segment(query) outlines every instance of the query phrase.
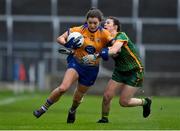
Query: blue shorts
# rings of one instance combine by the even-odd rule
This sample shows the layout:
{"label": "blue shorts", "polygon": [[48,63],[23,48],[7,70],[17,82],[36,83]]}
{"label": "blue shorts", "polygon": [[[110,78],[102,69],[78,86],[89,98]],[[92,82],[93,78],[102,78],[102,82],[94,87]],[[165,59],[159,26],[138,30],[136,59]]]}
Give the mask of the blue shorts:
{"label": "blue shorts", "polygon": [[88,86],[92,86],[94,84],[98,74],[99,70],[99,66],[94,66],[84,65],[77,62],[75,58],[71,55],[70,54],[67,58],[68,66],[68,68],[72,68],[76,70],[78,72],[79,76],[78,82],[83,85]]}

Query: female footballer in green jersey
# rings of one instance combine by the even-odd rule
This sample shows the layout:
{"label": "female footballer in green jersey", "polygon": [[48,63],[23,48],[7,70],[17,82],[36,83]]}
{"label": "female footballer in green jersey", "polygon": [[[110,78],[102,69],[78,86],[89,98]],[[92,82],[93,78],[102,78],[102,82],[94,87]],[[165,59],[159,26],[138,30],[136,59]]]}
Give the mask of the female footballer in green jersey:
{"label": "female footballer in green jersey", "polygon": [[99,54],[86,56],[84,59],[87,59],[87,61],[91,61],[95,59],[98,55],[98,57],[102,57],[102,59],[107,60],[109,56],[112,56],[115,62],[115,66],[113,72],[112,77],[109,81],[104,91],[103,99],[102,104],[102,118],[97,122],[100,123],[108,123],[108,117],[110,109],[110,104],[113,97],[115,95],[116,89],[120,89],[121,91],[119,99],[119,104],[124,107],[129,107],[142,106],[143,108],[143,117],[145,118],[149,116],[150,112],[151,102],[152,102],[150,98],[141,99],[132,97],[134,96],[134,95],[138,90],[138,89],[142,87],[143,79],[144,76],[143,65],[141,61],[138,53],[134,44],[128,37],[124,32],[120,32],[120,23],[118,19],[114,17],[108,17],[105,22],[104,27],[106,29],[111,33],[114,38],[114,41],[112,46],[107,48],[103,48],[101,52]]}

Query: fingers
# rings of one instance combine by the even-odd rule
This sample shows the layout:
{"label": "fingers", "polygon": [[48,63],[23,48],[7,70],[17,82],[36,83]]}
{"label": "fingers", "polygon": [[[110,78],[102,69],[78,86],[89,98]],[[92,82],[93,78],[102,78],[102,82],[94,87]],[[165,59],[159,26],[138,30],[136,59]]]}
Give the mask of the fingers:
{"label": "fingers", "polygon": [[73,42],[77,44],[78,43],[80,42],[80,39],[76,38],[77,39],[73,39]]}
{"label": "fingers", "polygon": [[70,42],[74,42],[74,39],[76,38],[72,37],[69,41]]}
{"label": "fingers", "polygon": [[98,58],[100,57],[100,55],[101,54],[97,53],[93,55],[97,56],[95,57]]}
{"label": "fingers", "polygon": [[97,59],[96,55],[92,54],[88,54],[90,55],[87,55],[82,58],[82,62],[85,64],[91,64],[97,60]]}
{"label": "fingers", "polygon": [[80,44],[79,40],[78,40],[74,42],[74,48],[78,48],[81,47],[81,42]]}
{"label": "fingers", "polygon": [[82,61],[84,64],[88,64],[89,63],[89,59],[86,57],[84,57],[83,56]]}

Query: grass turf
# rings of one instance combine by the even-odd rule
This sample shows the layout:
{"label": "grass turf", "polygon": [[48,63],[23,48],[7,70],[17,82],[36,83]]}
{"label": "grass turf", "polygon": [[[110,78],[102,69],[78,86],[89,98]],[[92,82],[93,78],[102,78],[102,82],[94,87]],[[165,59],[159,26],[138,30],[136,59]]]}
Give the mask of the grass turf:
{"label": "grass turf", "polygon": [[[180,103],[180,98],[176,97],[171,98],[163,97],[153,97],[152,114],[146,119],[142,117],[142,107],[138,107],[126,108],[120,107],[118,103],[118,97],[115,97],[112,102],[111,111],[109,117],[110,123],[106,124],[100,124],[95,122],[100,118],[101,114],[101,104],[102,96],[95,96],[89,95],[85,96],[84,102],[80,106],[77,111],[77,118],[74,124],[67,124],[66,119],[68,110],[71,105],[72,97],[71,95],[64,95],[61,100],[50,108],[47,113],[44,114],[41,118],[37,119],[32,115],[32,111],[40,107],[45,101],[48,94],[40,94],[42,93],[30,94],[14,95],[10,93],[1,92],[0,99],[0,130],[31,130],[29,129],[37,130],[96,130],[127,130],[125,129],[132,130],[165,130],[163,129],[170,130],[180,130],[180,123],[179,125],[180,118],[180,106],[179,101]],[[10,99],[15,98],[14,101],[9,102],[1,104],[2,102],[10,98]]]}

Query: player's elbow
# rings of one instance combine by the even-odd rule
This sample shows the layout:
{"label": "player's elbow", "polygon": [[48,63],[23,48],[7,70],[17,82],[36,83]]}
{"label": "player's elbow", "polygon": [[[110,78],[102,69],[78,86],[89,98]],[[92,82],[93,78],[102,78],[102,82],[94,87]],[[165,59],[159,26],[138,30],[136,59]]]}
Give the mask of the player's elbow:
{"label": "player's elbow", "polygon": [[61,37],[58,37],[56,40],[57,43],[61,43]]}
{"label": "player's elbow", "polygon": [[62,35],[58,37],[56,41],[60,44],[65,44],[66,42],[66,40],[64,36]]}

